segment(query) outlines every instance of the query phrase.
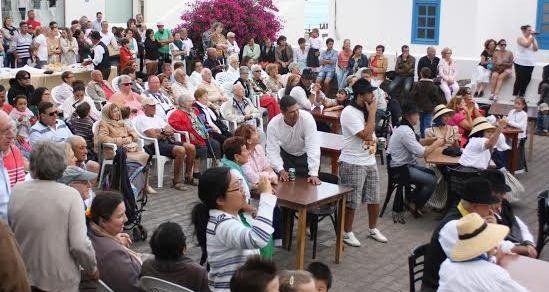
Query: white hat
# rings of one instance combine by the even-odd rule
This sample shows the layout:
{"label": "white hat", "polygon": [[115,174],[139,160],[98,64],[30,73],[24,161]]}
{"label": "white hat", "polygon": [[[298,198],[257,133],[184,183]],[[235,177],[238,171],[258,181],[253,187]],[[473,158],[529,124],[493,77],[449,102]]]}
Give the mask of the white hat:
{"label": "white hat", "polygon": [[440,104],[435,107],[433,111],[433,120],[440,116],[445,114],[448,113],[453,113],[454,111],[454,110],[447,108],[446,105],[442,104]]}

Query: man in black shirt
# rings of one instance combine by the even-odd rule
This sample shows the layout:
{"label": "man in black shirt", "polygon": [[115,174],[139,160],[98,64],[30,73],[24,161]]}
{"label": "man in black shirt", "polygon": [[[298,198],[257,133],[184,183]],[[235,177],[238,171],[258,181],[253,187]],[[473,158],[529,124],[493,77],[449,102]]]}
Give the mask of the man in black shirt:
{"label": "man in black shirt", "polygon": [[433,79],[438,76],[438,65],[440,60],[436,55],[436,50],[435,48],[431,46],[427,48],[427,55],[420,58],[418,64],[417,68],[417,72],[418,76],[422,76],[420,74],[422,68],[427,67],[431,70],[432,74],[431,76],[426,78],[428,78]]}

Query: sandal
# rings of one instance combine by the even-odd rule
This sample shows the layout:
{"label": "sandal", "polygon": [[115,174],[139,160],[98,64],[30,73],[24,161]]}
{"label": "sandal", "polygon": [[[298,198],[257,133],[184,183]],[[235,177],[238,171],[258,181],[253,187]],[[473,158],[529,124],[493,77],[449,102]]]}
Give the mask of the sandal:
{"label": "sandal", "polygon": [[198,184],[196,182],[193,177],[185,177],[184,182],[185,184],[193,186],[197,186]]}
{"label": "sandal", "polygon": [[179,182],[174,182],[172,188],[173,188],[180,191],[187,191],[188,189],[189,188],[185,187],[183,183]]}

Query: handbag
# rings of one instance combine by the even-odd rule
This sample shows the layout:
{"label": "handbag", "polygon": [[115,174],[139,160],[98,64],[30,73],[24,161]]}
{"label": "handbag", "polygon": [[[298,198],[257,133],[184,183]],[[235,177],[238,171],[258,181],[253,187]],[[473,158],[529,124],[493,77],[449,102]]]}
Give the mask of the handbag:
{"label": "handbag", "polygon": [[445,155],[454,157],[458,157],[462,155],[462,151],[460,147],[454,147],[450,146],[446,148],[441,152]]}
{"label": "handbag", "polygon": [[119,48],[115,48],[112,44],[109,43],[107,46],[107,47],[109,54],[110,57],[117,56],[121,55],[120,54],[120,50]]}

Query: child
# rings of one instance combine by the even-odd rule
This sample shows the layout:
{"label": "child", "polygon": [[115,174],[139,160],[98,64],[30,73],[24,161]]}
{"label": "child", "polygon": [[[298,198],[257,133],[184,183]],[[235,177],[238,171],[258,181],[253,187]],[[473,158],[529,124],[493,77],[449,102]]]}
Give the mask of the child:
{"label": "child", "polygon": [[525,155],[525,151],[526,135],[528,119],[527,113],[525,111],[527,105],[523,97],[517,97],[514,102],[514,108],[508,113],[507,120],[508,125],[520,129],[524,131],[518,134],[519,141],[519,155],[518,160],[517,169],[516,173],[521,173],[527,170]]}
{"label": "child", "polygon": [[328,292],[332,285],[332,274],[330,268],[325,264],[321,262],[313,262],[307,267],[307,271],[311,273],[314,279],[315,283],[316,291],[321,292]]}
{"label": "child", "polygon": [[93,145],[94,136],[92,131],[93,123],[96,121],[90,117],[90,111],[91,107],[89,103],[84,102],[76,106],[75,112],[71,116],[69,122],[70,127],[74,135],[81,136],[86,141],[88,152],[88,159],[94,160],[96,156]]}
{"label": "child", "polygon": [[318,72],[319,71],[320,63],[319,58],[320,54],[320,50],[322,46],[322,41],[320,37],[319,36],[319,31],[316,27],[311,31],[309,41],[309,49],[306,62],[307,63],[307,67],[310,67],[314,72]]}
{"label": "child", "polygon": [[324,109],[324,112],[336,111],[341,110],[350,103],[349,95],[347,90],[345,89],[339,89],[336,95],[335,103],[333,105],[331,104]]}
{"label": "child", "polygon": [[30,127],[34,124],[36,120],[34,115],[31,110],[27,106],[27,100],[26,96],[22,95],[16,96],[14,102],[16,107],[10,112],[9,116],[15,121],[16,125],[16,146],[20,149],[22,153],[25,158],[29,158],[31,150],[30,144],[28,139],[29,135]]}
{"label": "child", "polygon": [[120,42],[121,46],[120,51],[120,71],[123,71],[127,66],[129,61],[133,60],[133,54],[130,50],[129,45],[129,40],[126,38],[122,38]]}

